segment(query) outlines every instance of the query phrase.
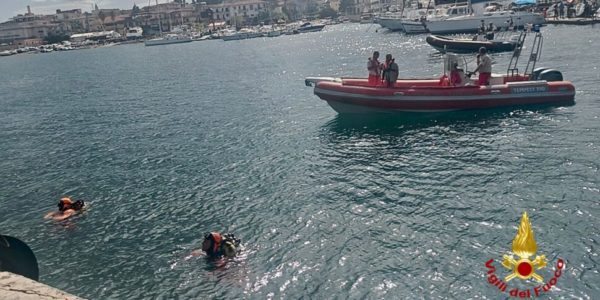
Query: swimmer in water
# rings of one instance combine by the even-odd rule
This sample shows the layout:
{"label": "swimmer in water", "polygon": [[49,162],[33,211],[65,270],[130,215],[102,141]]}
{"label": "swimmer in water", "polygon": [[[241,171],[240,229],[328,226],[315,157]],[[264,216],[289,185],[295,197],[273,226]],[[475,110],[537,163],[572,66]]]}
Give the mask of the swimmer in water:
{"label": "swimmer in water", "polygon": [[212,258],[216,258],[225,257],[230,258],[234,257],[239,253],[241,240],[236,238],[235,238],[234,234],[230,233],[221,234],[218,232],[211,232],[205,234],[201,250],[196,250],[192,252],[192,256],[197,256],[202,255],[202,251],[207,255],[205,256]]}
{"label": "swimmer in water", "polygon": [[85,204],[84,201],[80,200],[73,202],[70,197],[62,197],[58,204],[58,211],[49,212],[44,218],[47,219],[52,219],[58,221],[64,220],[80,212],[83,208]]}

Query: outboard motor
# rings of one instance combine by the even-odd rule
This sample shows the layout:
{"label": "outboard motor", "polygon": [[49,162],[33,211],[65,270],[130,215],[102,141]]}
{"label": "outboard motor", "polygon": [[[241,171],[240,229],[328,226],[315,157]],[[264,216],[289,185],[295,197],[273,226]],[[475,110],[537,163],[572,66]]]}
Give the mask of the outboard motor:
{"label": "outboard motor", "polygon": [[544,80],[549,82],[554,81],[563,81],[563,77],[561,72],[557,70],[551,69],[547,69],[538,74],[538,79],[540,80]]}
{"label": "outboard motor", "polygon": [[542,80],[540,79],[539,78],[539,74],[544,71],[549,69],[550,68],[540,67],[535,69],[534,70],[532,74],[532,80]]}

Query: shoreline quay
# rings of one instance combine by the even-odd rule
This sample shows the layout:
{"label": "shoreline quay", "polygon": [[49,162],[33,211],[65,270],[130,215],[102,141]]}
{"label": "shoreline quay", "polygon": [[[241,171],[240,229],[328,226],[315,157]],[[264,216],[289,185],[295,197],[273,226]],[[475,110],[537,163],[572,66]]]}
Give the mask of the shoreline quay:
{"label": "shoreline quay", "polygon": [[39,282],[38,282],[22,276],[8,272],[0,272],[0,293],[3,299],[28,300],[47,299],[81,300],[84,299]]}

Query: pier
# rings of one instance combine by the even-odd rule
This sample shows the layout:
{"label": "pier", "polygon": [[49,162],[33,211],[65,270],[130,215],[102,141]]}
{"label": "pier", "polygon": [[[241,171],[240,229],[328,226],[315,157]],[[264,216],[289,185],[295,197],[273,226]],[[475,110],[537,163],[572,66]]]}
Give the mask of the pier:
{"label": "pier", "polygon": [[554,24],[575,25],[591,25],[595,24],[600,23],[600,19],[594,18],[575,18],[559,19],[547,18],[546,21],[547,24]]}

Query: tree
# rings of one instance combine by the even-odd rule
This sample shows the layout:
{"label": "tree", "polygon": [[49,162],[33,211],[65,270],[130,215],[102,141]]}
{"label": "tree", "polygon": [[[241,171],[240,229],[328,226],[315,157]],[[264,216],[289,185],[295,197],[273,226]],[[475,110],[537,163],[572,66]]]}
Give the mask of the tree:
{"label": "tree", "polygon": [[134,4],[133,8],[132,9],[131,16],[133,17],[137,15],[141,12],[140,8],[136,5]]}
{"label": "tree", "polygon": [[78,20],[74,21],[69,21],[72,32],[82,32],[84,31],[84,27],[82,23]]}
{"label": "tree", "polygon": [[61,43],[63,41],[68,40],[71,38],[69,36],[62,33],[48,33],[48,35],[44,38],[44,42],[45,41],[49,44]]}
{"label": "tree", "polygon": [[329,6],[326,7],[320,10],[319,15],[320,18],[336,18],[337,16],[338,15],[336,11]]}
{"label": "tree", "polygon": [[299,14],[297,9],[295,5],[294,5],[290,8],[289,8],[286,6],[284,6],[282,10],[283,10],[284,15],[288,16],[290,20],[296,21],[299,17]]}
{"label": "tree", "polygon": [[257,18],[258,23],[259,22],[263,22],[266,23],[270,22],[270,15],[268,11],[259,11]]}
{"label": "tree", "polygon": [[316,15],[319,11],[319,9],[316,3],[315,2],[311,2],[307,5],[306,10],[306,15],[311,16],[312,16]]}
{"label": "tree", "polygon": [[351,8],[355,5],[354,4],[353,0],[341,0],[340,3],[339,7],[339,11],[342,12],[346,13],[349,11],[347,10]]}

